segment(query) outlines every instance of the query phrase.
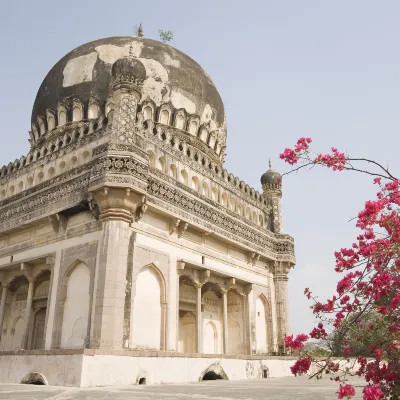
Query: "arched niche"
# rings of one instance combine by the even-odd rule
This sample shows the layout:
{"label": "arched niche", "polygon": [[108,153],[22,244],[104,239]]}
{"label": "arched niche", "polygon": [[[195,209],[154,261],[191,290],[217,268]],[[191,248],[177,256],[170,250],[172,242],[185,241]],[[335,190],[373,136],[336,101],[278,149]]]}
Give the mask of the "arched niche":
{"label": "arched niche", "polygon": [[175,164],[172,164],[170,165],[169,174],[172,178],[177,179],[177,168]]}
{"label": "arched niche", "polygon": [[[178,351],[184,353],[196,353],[196,320],[194,312],[180,311],[179,316],[179,330],[178,347]],[[193,287],[194,295],[196,295],[195,289]]]}
{"label": "arched niche", "polygon": [[83,107],[82,103],[78,100],[74,100],[73,102],[72,111],[72,120],[75,121],[82,121],[84,118]]}
{"label": "arched niche", "polygon": [[54,113],[53,111],[48,110],[46,111],[47,117],[47,123],[48,129],[49,131],[53,130],[56,126],[56,122],[55,118]]}
{"label": "arched niche", "polygon": [[63,280],[62,294],[61,298],[62,308],[61,339],[60,348],[84,348],[88,340],[88,328],[90,296],[90,271],[87,265],[80,261],[76,261],[67,271]]}
{"label": "arched niche", "polygon": [[212,321],[210,321],[205,325],[204,330],[204,348],[203,350],[205,354],[216,354],[218,346],[217,345],[218,342],[217,329],[215,325]]}
{"label": "arched niche", "polygon": [[188,174],[186,170],[182,169],[180,175],[180,181],[186,185],[188,185]]}
{"label": "arched niche", "polygon": [[165,172],[166,164],[165,158],[164,157],[160,157],[160,159],[159,157],[156,163],[156,169],[161,170],[159,171]]}
{"label": "arched niche", "polygon": [[265,354],[272,350],[272,321],[270,315],[270,308],[269,303],[265,296],[262,293],[256,300],[255,308],[256,316],[255,314],[256,340],[256,352],[259,354]]}
{"label": "arched niche", "polygon": [[12,339],[12,344],[11,349],[14,350],[22,348],[22,344],[24,336],[25,328],[26,324],[24,318],[18,315],[14,321],[11,331]]}
{"label": "arched niche", "polygon": [[203,182],[202,189],[202,193],[205,197],[209,198],[210,196],[210,190],[208,184],[205,182]]}
{"label": "arched niche", "polygon": [[167,307],[166,294],[166,286],[164,277],[160,270],[154,265],[150,264],[142,268],[136,278],[136,288],[133,307],[133,314],[131,332],[132,330],[132,343],[134,348],[165,349],[166,321],[166,311]]}
{"label": "arched niche", "polygon": [[92,97],[89,99],[88,108],[88,119],[95,119],[99,118],[101,113],[100,110],[100,105],[97,99]]}
{"label": "arched niche", "polygon": [[144,120],[149,120],[153,119],[153,108],[148,105],[145,105],[143,109],[143,114]]}
{"label": "arched niche", "polygon": [[199,180],[197,176],[193,176],[192,179],[192,189],[196,191],[197,192],[199,191],[200,185]]}

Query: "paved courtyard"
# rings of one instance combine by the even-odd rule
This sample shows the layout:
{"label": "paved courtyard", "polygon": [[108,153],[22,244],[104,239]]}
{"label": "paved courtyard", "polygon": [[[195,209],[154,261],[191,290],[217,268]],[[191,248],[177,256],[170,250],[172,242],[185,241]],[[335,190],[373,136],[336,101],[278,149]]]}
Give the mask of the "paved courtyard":
{"label": "paved courtyard", "polygon": [[[182,400],[198,400],[202,399],[211,400],[272,400],[293,399],[332,400],[337,399],[336,391],[337,384],[330,382],[328,378],[318,381],[309,381],[305,378],[286,377],[280,378],[250,381],[210,381],[193,384],[175,385],[133,386],[82,389],[61,387],[24,385],[0,384],[0,400],[89,400],[93,399],[132,400],[171,400],[175,399]],[[357,399],[361,399],[362,395],[358,393]]]}

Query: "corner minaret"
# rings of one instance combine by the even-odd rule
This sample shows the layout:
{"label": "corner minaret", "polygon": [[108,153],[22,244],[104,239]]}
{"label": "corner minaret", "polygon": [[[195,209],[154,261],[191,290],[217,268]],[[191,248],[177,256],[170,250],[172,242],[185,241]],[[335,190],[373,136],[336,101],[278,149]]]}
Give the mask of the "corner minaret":
{"label": "corner minaret", "polygon": [[271,165],[271,161],[269,159],[269,168],[267,172],[262,175],[261,180],[262,187],[263,191],[263,197],[267,200],[271,207],[270,224],[270,229],[275,233],[281,233],[283,229],[282,224],[282,212],[281,208],[282,190],[282,176],[277,172],[273,170]]}

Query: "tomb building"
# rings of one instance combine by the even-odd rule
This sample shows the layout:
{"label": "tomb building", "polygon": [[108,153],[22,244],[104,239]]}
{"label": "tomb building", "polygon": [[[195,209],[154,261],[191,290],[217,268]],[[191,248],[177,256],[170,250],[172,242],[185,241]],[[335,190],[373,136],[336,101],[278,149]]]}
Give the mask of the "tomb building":
{"label": "tomb building", "polygon": [[231,379],[249,379],[289,373],[283,337],[290,333],[287,296],[288,273],[295,263],[293,238],[282,231],[282,177],[270,168],[261,178],[262,191],[257,191],[225,169],[227,130],[223,102],[215,86],[205,71],[187,55],[169,45],[138,36],[106,38],[82,45],[65,55],[50,71],[39,88],[33,107],[29,136],[30,152],[0,170],[0,382],[31,381],[39,377],[50,384],[80,386],[197,381],[209,373]]}

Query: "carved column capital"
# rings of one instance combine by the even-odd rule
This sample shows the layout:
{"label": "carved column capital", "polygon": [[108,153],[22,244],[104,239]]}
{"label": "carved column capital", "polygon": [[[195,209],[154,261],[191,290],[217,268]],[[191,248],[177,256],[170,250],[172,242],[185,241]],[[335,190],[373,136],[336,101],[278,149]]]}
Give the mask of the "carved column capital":
{"label": "carved column capital", "polygon": [[141,196],[127,188],[111,188],[105,187],[91,193],[99,206],[100,210],[100,221],[113,220],[117,220],[132,223],[138,206],[141,204]]}

